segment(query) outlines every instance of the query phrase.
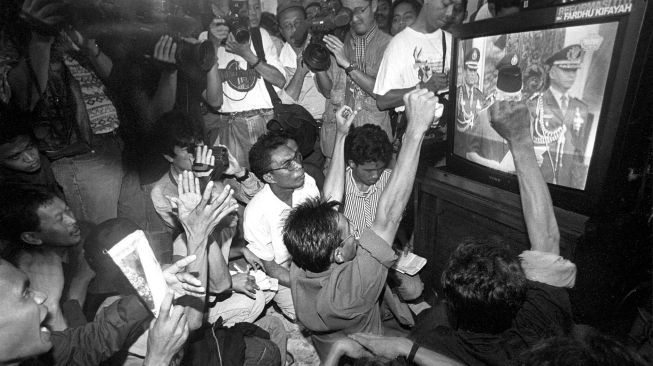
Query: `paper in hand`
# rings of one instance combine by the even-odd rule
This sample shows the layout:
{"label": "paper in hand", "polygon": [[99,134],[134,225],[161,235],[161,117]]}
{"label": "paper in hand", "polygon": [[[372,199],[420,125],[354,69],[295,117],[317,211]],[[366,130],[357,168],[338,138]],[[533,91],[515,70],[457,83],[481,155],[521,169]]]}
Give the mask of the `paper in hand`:
{"label": "paper in hand", "polygon": [[392,268],[399,272],[412,276],[418,273],[424,266],[427,262],[426,259],[413,253],[409,253],[405,254],[402,254]]}
{"label": "paper in hand", "polygon": [[121,270],[155,317],[158,317],[159,308],[168,289],[160,266],[154,255],[154,254],[143,231],[139,230],[130,234],[123,239],[107,251],[109,255]]}

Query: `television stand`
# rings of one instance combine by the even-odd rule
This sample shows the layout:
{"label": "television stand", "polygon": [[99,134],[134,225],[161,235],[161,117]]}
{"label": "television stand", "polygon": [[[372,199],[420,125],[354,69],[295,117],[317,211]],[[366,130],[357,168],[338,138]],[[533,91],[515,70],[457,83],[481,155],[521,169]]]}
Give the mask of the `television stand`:
{"label": "television stand", "polygon": [[[520,251],[530,248],[519,195],[477,182],[451,173],[444,168],[429,167],[420,171],[416,179],[414,195],[415,220],[414,231],[414,252],[426,258],[428,262],[421,275],[426,287],[441,290],[440,278],[451,253],[462,239],[472,236],[485,237],[492,235],[499,235],[504,237]],[[577,240],[583,234],[588,217],[555,207],[555,212],[560,232],[560,250],[562,257],[572,260]]]}

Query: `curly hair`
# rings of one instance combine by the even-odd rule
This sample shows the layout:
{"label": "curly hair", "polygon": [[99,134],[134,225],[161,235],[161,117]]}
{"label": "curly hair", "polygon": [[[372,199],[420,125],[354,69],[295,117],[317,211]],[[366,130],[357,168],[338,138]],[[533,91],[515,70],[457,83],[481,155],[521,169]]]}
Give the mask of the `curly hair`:
{"label": "curly hair", "polygon": [[272,162],[271,156],[273,151],[279,147],[285,145],[289,138],[286,134],[268,133],[259,137],[255,144],[250,148],[249,157],[250,170],[263,182],[265,182],[263,176],[267,173]]}
{"label": "curly hair", "polygon": [[392,145],[386,133],[378,125],[366,124],[361,126],[352,128],[346,138],[345,143],[345,161],[351,160],[358,165],[373,162],[381,161],[388,165],[392,157]]}
{"label": "curly hair", "polygon": [[496,334],[508,328],[524,300],[527,282],[519,261],[518,257],[507,245],[496,238],[480,239],[470,238],[464,240],[451,255],[441,280],[445,298],[453,308],[457,318],[459,328],[470,331]]}
{"label": "curly hair", "polygon": [[322,272],[329,268],[333,251],[337,248],[341,241],[338,226],[338,213],[334,208],[339,202],[313,198],[299,205],[291,211],[285,222],[283,232],[283,240],[296,265],[301,268],[316,273]]}

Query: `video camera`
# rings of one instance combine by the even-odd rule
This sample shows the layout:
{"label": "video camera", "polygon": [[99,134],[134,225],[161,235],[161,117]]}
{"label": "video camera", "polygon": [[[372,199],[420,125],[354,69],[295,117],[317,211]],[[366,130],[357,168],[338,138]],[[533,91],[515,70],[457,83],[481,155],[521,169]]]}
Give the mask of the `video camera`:
{"label": "video camera", "polygon": [[331,1],[327,0],[320,0],[320,10],[315,17],[299,26],[295,32],[296,36],[295,39],[303,44],[310,32],[311,38],[309,43],[303,52],[302,56],[304,62],[311,71],[315,72],[327,70],[330,66],[330,53],[323,40],[323,37],[328,34],[332,34],[338,28],[348,25],[352,18],[352,14],[350,10],[343,7],[337,10]]}

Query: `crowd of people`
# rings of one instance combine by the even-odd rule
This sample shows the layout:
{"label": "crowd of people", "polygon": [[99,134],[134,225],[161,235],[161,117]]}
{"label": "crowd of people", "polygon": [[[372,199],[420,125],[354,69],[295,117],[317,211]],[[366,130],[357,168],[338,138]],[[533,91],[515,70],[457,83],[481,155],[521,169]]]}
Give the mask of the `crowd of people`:
{"label": "crowd of people", "polygon": [[[492,0],[473,14],[467,14],[467,0],[278,0],[276,15],[261,11],[261,0],[214,0],[174,10],[119,2],[99,2],[105,14],[119,13],[125,24],[82,22],[73,28],[71,4],[54,0],[15,0],[3,5],[0,46],[0,290],[0,364],[39,365],[290,365],[293,361],[287,350],[288,334],[281,320],[265,311],[271,306],[309,335],[323,365],[366,364],[467,365],[642,365],[640,357],[615,340],[575,323],[567,290],[575,284],[576,266],[559,255],[559,231],[548,189],[534,152],[527,104],[519,102],[495,102],[490,108],[492,127],[506,141],[514,159],[531,250],[515,254],[509,242],[477,238],[461,243],[451,256],[441,280],[442,293],[431,299],[419,276],[396,271],[396,260],[412,251],[412,240],[401,222],[412,192],[423,142],[438,127],[445,108],[437,93],[448,86],[452,37],[445,29],[464,20],[508,15],[518,10],[520,1]],[[139,229],[145,233],[169,288],[157,312],[151,312],[107,251]]]}

